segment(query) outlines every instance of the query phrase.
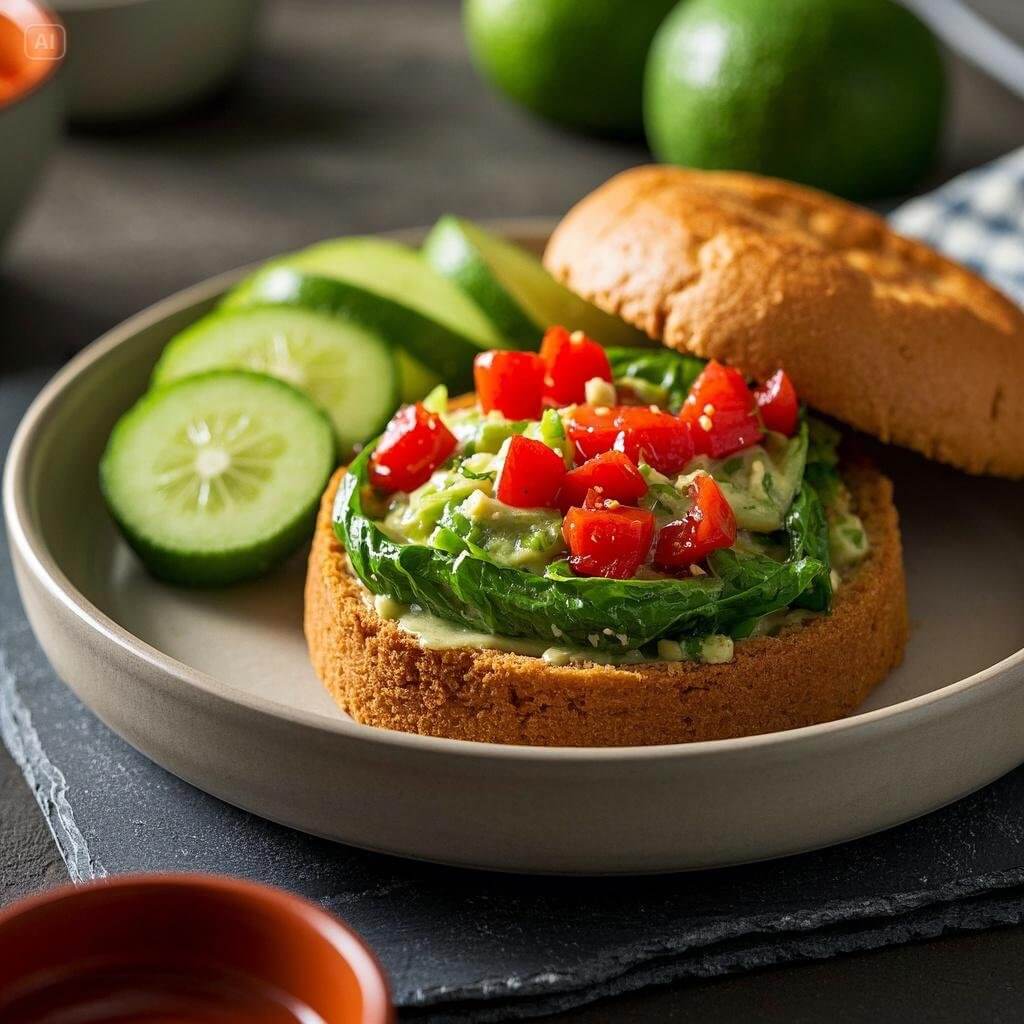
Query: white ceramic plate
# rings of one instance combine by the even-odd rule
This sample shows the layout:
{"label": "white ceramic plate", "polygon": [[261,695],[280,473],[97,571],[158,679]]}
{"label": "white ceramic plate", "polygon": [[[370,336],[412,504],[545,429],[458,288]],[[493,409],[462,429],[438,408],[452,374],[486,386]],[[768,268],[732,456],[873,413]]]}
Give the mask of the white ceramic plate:
{"label": "white ceramic plate", "polygon": [[[4,481],[4,506],[17,578],[32,625],[59,674],[108,725],[168,770],[223,799],[285,824],[359,846],[448,863],[500,869],[555,872],[633,872],[701,868],[795,853],[889,827],[963,796],[1024,761],[1024,490],[1007,482],[973,479],[898,452],[886,453],[903,519],[913,630],[905,663],[872,697],[862,713],[839,722],[765,736],[687,745],[616,749],[538,749],[419,737],[360,726],[342,715],[322,691],[307,661],[301,629],[302,557],[261,582],[209,593],[176,589],[150,580],[114,532],[95,483],[97,461],[112,423],[143,392],[151,368],[166,339],[203,312],[240,274],[233,273],[187,290],[136,316],[83,351],[49,384],[26,415],[11,449]],[[511,238],[540,248],[548,225],[523,221],[503,227]]]}

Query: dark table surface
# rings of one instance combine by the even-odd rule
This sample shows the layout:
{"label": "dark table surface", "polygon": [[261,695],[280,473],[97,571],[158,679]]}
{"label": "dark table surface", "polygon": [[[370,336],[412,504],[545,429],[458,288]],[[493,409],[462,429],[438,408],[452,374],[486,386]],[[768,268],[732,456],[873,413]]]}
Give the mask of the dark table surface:
{"label": "dark table surface", "polygon": [[[257,54],[231,89],[197,109],[157,125],[69,137],[0,267],[0,373],[56,364],[121,319],[167,294],[213,273],[333,235],[427,224],[447,210],[478,218],[559,213],[614,172],[648,158],[640,146],[570,137],[532,121],[484,90],[471,69],[461,38],[456,0],[270,0]],[[635,994],[551,1018],[567,1022],[729,1020],[864,1022],[898,1018],[949,1022],[1021,1020],[1024,1003],[1024,927],[952,936],[896,949]],[[1024,104],[967,67],[952,61],[954,96],[945,153],[933,183],[1024,143]],[[42,818],[10,757],[0,747],[0,904],[67,878]]]}

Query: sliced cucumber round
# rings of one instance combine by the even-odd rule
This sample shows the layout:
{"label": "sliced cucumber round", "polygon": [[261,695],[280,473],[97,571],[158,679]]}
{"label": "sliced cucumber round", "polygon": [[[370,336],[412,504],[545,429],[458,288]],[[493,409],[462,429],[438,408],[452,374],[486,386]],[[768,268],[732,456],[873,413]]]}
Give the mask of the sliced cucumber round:
{"label": "sliced cucumber round", "polygon": [[395,349],[395,356],[399,370],[400,392],[401,404],[410,404],[418,401],[428,394],[443,381],[440,375],[424,365],[403,349]]}
{"label": "sliced cucumber round", "polygon": [[468,221],[448,215],[437,222],[424,242],[423,255],[438,272],[452,279],[487,315],[498,332],[519,346],[537,349],[544,329],[557,323],[571,330],[580,330],[605,345],[637,346],[653,344],[647,336],[621,320],[593,306],[552,278],[535,257],[524,250],[492,235]]}
{"label": "sliced cucumber round", "polygon": [[329,415],[342,453],[378,434],[400,401],[399,372],[391,345],[373,330],[350,321],[304,309],[285,306],[271,306],[210,313],[171,340],[154,370],[153,382],[156,386],[213,369],[243,369],[272,375],[303,390]]}
{"label": "sliced cucumber round", "polygon": [[485,350],[506,344],[491,322],[459,287],[431,267],[415,249],[387,239],[358,236],[326,241],[271,261],[254,275],[237,285],[222,301],[223,307],[230,308],[250,304],[260,299],[262,278],[271,270],[282,267],[347,282],[406,306],[466,337]]}
{"label": "sliced cucumber round", "polygon": [[282,265],[261,272],[251,283],[251,297],[263,303],[310,310],[363,328],[390,341],[403,355],[402,397],[406,402],[418,399],[440,381],[446,383],[454,393],[471,388],[473,361],[481,347],[467,337],[403,304],[348,282],[303,272]]}
{"label": "sliced cucumber round", "polygon": [[311,534],[316,505],[336,461],[332,427],[323,412],[300,391],[270,376],[240,371],[214,371],[150,391],[117,422],[100,463],[100,484],[111,512],[128,541],[155,576],[174,582],[192,585],[226,584],[262,574]]}

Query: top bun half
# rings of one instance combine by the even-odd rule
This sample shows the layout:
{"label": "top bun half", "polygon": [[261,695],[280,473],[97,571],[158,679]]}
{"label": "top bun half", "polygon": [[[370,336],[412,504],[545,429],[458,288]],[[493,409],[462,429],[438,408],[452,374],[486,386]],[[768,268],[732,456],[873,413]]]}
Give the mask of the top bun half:
{"label": "top bun half", "polygon": [[759,379],[783,366],[807,404],[854,427],[970,472],[1024,477],[1024,313],[976,275],[924,245],[894,234],[876,215],[816,190],[753,175],[646,165],[620,174],[586,197],[567,214],[550,239],[544,258],[548,271],[574,291],[673,348],[724,361]]}

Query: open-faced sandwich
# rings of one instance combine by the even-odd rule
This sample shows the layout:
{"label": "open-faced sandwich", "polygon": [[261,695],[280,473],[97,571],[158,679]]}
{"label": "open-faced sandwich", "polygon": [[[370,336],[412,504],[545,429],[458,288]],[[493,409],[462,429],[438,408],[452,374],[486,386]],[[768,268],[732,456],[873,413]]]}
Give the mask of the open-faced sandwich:
{"label": "open-faced sandwich", "polygon": [[615,178],[572,211],[552,237],[545,260],[550,271],[587,299],[671,347],[655,349],[604,349],[570,324],[548,330],[539,353],[494,351],[476,358],[476,394],[449,401],[443,389],[397,413],[384,433],[333,479],[323,501],[306,583],[306,632],[315,669],[341,707],[363,723],[427,734],[493,742],[580,746],[669,743],[757,734],[830,720],[851,712],[901,659],[908,627],[900,539],[890,483],[867,463],[843,458],[838,432],[802,404],[972,471],[1024,474],[1024,382],[999,369],[1020,364],[1021,313],[982,281],[924,247],[894,235],[875,216],[811,190],[754,177],[644,168]]}
{"label": "open-faced sandwich", "polygon": [[361,454],[324,500],[307,589],[307,629],[317,669],[339,703],[362,721],[420,732],[491,741],[598,745],[684,741],[767,731],[838,716],[854,707],[901,657],[905,631],[904,588],[897,523],[889,482],[867,466],[839,467],[836,430],[800,412],[797,394],[783,370],[751,390],[738,370],[668,351],[606,350],[581,334],[549,329],[540,353],[496,351],[477,357],[477,397],[448,404],[444,390],[398,412],[379,441]]}

